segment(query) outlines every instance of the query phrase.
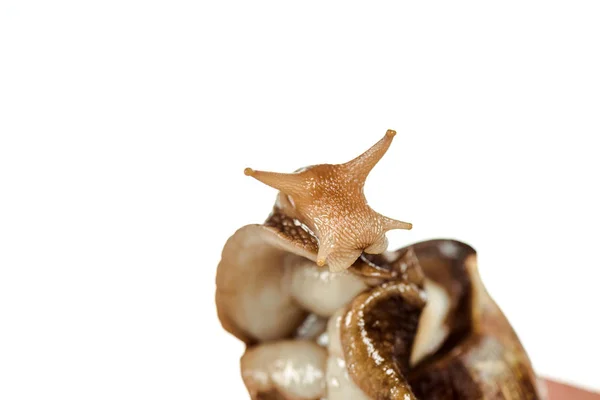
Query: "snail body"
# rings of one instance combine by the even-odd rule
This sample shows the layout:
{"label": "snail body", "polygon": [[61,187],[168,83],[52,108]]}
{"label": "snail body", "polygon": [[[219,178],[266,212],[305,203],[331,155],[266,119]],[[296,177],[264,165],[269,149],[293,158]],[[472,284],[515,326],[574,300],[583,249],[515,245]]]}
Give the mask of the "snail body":
{"label": "snail body", "polygon": [[264,223],[243,226],[226,242],[217,271],[216,302],[219,318],[224,328],[248,345],[241,362],[243,379],[252,399],[328,400],[367,399],[541,399],[535,374],[526,352],[508,321],[486,290],[478,274],[476,251],[465,243],[444,239],[421,242],[393,251],[387,251],[386,231],[390,229],[411,229],[411,224],[382,216],[368,206],[363,193],[363,186],[368,174],[389,148],[395,132],[389,130],[382,139],[360,156],[345,164],[312,166],[291,174],[279,174],[246,169],[245,173],[279,190],[273,211]]}

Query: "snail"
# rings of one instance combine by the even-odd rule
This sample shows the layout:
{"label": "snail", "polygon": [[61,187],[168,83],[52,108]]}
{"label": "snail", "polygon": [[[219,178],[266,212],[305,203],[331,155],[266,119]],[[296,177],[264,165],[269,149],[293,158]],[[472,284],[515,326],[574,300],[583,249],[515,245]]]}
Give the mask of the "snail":
{"label": "snail", "polygon": [[246,167],[245,174],[278,190],[273,210],[264,223],[247,225],[239,229],[226,241],[217,270],[215,301],[220,322],[225,330],[246,343],[246,350],[241,359],[242,378],[252,400],[299,400],[524,399],[543,399],[529,356],[508,320],[486,290],[478,273],[476,251],[466,243],[444,239],[420,242],[389,252],[386,232],[392,229],[411,229],[411,224],[383,216],[368,206],[362,190],[368,175],[390,146],[396,132],[389,129],[383,138],[360,156],[344,164],[323,164],[306,167],[289,174],[258,171]]}

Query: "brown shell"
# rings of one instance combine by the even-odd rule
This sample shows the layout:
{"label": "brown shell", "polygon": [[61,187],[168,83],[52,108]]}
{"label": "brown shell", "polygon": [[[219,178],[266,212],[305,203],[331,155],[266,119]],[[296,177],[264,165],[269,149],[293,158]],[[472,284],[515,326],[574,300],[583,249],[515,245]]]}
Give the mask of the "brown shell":
{"label": "brown shell", "polygon": [[425,304],[424,292],[414,285],[401,282],[388,282],[359,295],[351,303],[341,325],[341,337],[346,365],[351,376],[361,389],[372,398],[408,400],[415,399],[406,376],[409,372],[409,360],[414,338],[417,332],[420,314]]}
{"label": "brown shell", "polygon": [[[359,296],[351,304],[342,329],[345,356],[353,379],[365,393],[375,399],[517,399],[539,399],[536,383],[536,378],[527,355],[511,326],[485,289],[478,275],[475,250],[463,243],[446,240],[436,240],[416,244],[411,247],[419,260],[425,276],[434,280],[448,290],[451,300],[451,310],[445,323],[450,327],[450,334],[439,350],[413,368],[409,367],[407,348],[411,347],[415,332],[414,321],[419,318],[422,309],[414,299],[417,288],[399,290],[400,286],[385,284]],[[378,362],[373,354],[382,356],[384,361]],[[379,295],[383,287],[386,296]],[[363,318],[357,317],[360,310]]]}

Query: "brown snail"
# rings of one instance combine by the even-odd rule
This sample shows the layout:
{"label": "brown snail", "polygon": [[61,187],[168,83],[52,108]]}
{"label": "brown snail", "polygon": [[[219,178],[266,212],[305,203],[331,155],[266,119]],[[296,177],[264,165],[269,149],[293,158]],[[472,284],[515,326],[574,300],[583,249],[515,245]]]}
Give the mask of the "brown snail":
{"label": "brown snail", "polygon": [[396,132],[389,130],[381,140],[360,156],[345,164],[311,166],[290,174],[271,173],[246,169],[245,173],[279,190],[274,209],[264,224],[247,225],[238,230],[225,244],[217,271],[216,302],[219,318],[224,328],[248,345],[241,362],[242,377],[252,399],[328,400],[369,399],[541,399],[535,374],[528,356],[508,321],[486,291],[477,272],[476,252],[467,244],[451,240],[434,240],[417,243],[392,252],[387,250],[386,232],[391,229],[411,229],[411,224],[383,217],[368,206],[362,189],[368,174],[389,148]]}

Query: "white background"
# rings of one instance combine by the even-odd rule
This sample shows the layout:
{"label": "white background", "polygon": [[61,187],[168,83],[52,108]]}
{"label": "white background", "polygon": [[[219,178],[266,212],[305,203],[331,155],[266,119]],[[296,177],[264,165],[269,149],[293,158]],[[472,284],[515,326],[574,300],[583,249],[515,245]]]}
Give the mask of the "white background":
{"label": "white background", "polygon": [[221,399],[246,399],[237,364],[244,347],[219,327],[213,303],[215,271],[224,241],[240,226],[265,220],[276,192],[242,174],[244,166],[287,172],[308,164],[348,161],[381,138],[388,127],[399,131],[389,152],[371,175],[365,190],[372,207],[381,213],[414,223],[414,230],[391,232],[391,248],[434,237],[454,237],[477,248],[484,281],[515,327],[540,374],[599,389],[599,244],[600,23],[600,5],[596,2],[427,2],[413,4],[292,2],[114,1],[5,1],[0,2],[0,399],[199,399],[215,389]]}

